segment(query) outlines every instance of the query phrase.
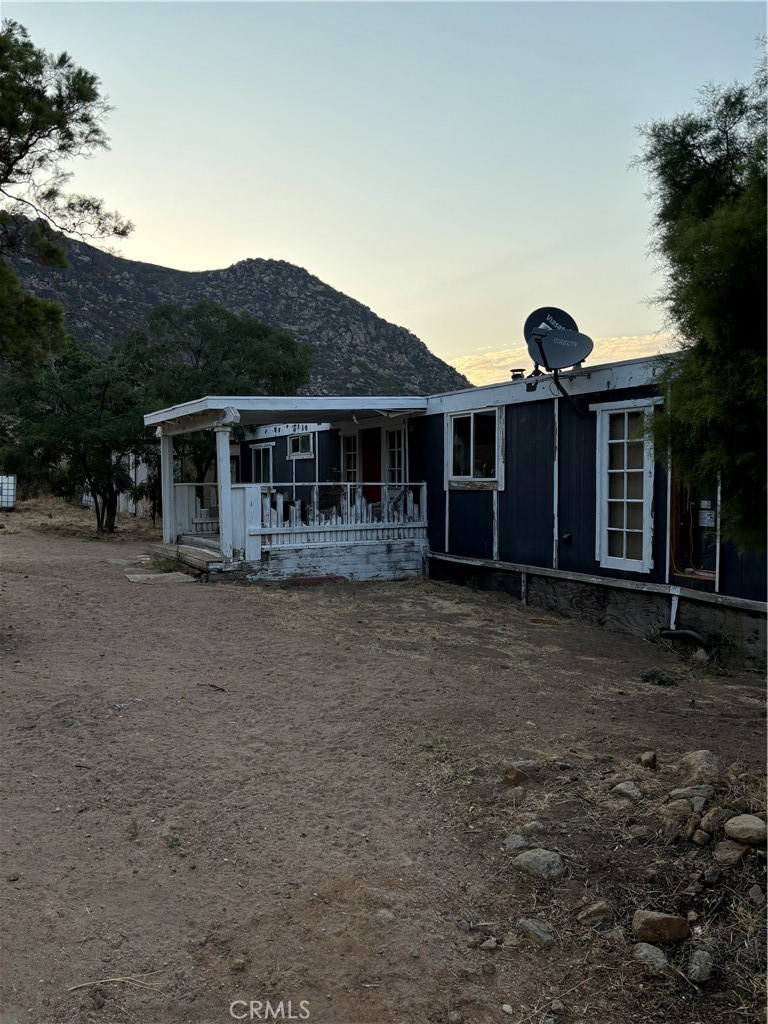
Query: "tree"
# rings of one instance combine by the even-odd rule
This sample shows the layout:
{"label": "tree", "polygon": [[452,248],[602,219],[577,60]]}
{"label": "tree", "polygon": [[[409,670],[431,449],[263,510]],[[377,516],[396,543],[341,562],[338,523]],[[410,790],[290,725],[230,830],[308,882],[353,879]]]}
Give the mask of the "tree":
{"label": "tree", "polygon": [[4,376],[0,390],[3,406],[12,416],[6,423],[8,450],[4,459],[6,471],[18,472],[22,480],[29,471],[37,478],[42,467],[55,494],[71,498],[85,491],[93,498],[98,532],[114,532],[119,493],[130,490],[132,483],[126,464],[128,455],[144,457],[155,445],[144,430],[143,415],[147,410],[146,395],[141,385],[137,385],[137,367],[126,351],[115,349],[99,357],[88,353],[75,341],[69,340],[63,351],[33,377],[11,372]]}
{"label": "tree", "polygon": [[103,123],[111,109],[100,92],[99,78],[75,64],[67,53],[52,55],[34,46],[25,27],[6,19],[0,28],[0,271],[0,307],[10,294],[15,309],[11,317],[0,319],[0,357],[31,365],[60,349],[64,342],[62,320],[56,326],[51,304],[27,295],[25,302],[18,301],[18,279],[4,258],[12,251],[25,250],[45,262],[66,266],[66,257],[57,237],[72,234],[98,243],[112,237],[127,237],[133,226],[117,213],[108,211],[99,197],[67,193],[64,189],[72,174],[63,167],[72,157],[87,157],[109,146]]}
{"label": "tree", "polygon": [[665,373],[668,399],[654,426],[657,442],[670,448],[676,473],[689,485],[705,488],[720,478],[724,500],[722,526],[725,535],[744,547],[765,549],[766,462],[766,71],[763,63],[751,83],[703,88],[695,111],[640,127],[645,149],[635,162],[650,173],[654,208],[654,249],[667,279],[659,300],[680,337],[680,350]]}
{"label": "tree", "polygon": [[[150,315],[147,332],[133,334],[124,344],[141,367],[151,390],[152,408],[168,406],[210,395],[291,394],[308,381],[311,359],[309,347],[299,343],[290,332],[264,323],[247,313],[233,313],[206,298],[187,309],[168,305],[156,308]],[[186,436],[180,444],[195,466],[198,481],[203,481],[214,459],[214,443],[210,432]]]}

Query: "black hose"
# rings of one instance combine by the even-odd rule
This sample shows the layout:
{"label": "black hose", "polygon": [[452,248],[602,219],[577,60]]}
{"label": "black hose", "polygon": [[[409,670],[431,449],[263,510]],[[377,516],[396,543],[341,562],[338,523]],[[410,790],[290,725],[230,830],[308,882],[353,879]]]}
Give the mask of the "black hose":
{"label": "black hose", "polygon": [[677,639],[687,641],[699,646],[707,651],[711,650],[712,644],[699,633],[689,629],[662,629],[659,634],[661,638],[668,639]]}

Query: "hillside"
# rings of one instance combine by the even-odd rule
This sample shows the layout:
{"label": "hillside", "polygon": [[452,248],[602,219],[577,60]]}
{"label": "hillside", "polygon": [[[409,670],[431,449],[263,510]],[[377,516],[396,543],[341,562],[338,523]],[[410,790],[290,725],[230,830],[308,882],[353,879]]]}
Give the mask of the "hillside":
{"label": "hillside", "polygon": [[268,323],[291,330],[301,340],[314,346],[314,366],[311,381],[305,391],[311,394],[425,394],[469,386],[467,380],[458,371],[433,355],[414,334],[379,317],[366,306],[342,294],[301,268],[284,261],[250,258],[218,271],[188,272],[123,259],[74,240],[66,242],[69,269],[42,266],[31,259],[15,255],[11,260],[24,288],[39,296],[54,299],[64,306],[69,332],[87,346],[96,349],[110,346],[131,330],[142,327],[151,308],[166,303],[187,307],[204,296],[233,311],[246,311]]}

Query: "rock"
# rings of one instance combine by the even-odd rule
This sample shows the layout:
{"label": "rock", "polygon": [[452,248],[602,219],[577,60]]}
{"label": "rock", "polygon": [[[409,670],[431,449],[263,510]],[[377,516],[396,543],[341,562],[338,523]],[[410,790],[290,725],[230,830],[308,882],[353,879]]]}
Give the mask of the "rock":
{"label": "rock", "polygon": [[655,769],[657,766],[657,756],[655,751],[647,751],[640,755],[639,763],[644,767],[650,769]]}
{"label": "rock", "polygon": [[535,761],[529,760],[518,760],[513,763],[513,767],[519,771],[525,773],[529,776],[537,772],[538,770],[538,765]]}
{"label": "rock", "polygon": [[713,852],[714,859],[720,864],[728,866],[737,863],[749,849],[749,847],[731,840],[722,840],[715,845]]}
{"label": "rock", "polygon": [[693,833],[692,840],[697,846],[703,846],[709,843],[712,837],[706,832],[699,828]]}
{"label": "rock", "polygon": [[713,798],[715,794],[715,788],[709,785],[696,785],[672,789],[669,793],[670,799],[682,799],[703,798],[708,801]]}
{"label": "rock", "polygon": [[523,918],[518,921],[518,929],[541,948],[548,949],[554,945],[555,940],[553,935],[543,923],[533,919],[527,919]]}
{"label": "rock", "polygon": [[731,812],[731,816],[738,814],[745,814],[749,813],[751,808],[748,800],[742,796],[734,799],[729,802],[728,807]]}
{"label": "rock", "polygon": [[564,862],[558,853],[540,848],[536,848],[521,853],[514,858],[513,865],[519,870],[534,877],[549,881],[555,881],[561,878],[565,870]]}
{"label": "rock", "polygon": [[461,1024],[463,1019],[462,1014],[458,1011],[454,1010],[449,1012],[448,1016],[448,1020],[449,1024]]}
{"label": "rock", "polygon": [[482,966],[481,970],[484,975],[490,976],[496,973],[496,968],[494,964],[489,962],[485,962]]}
{"label": "rock", "polygon": [[610,922],[613,918],[613,911],[609,904],[605,901],[599,901],[582,910],[577,916],[577,919],[580,923],[589,927],[593,927]]}
{"label": "rock", "polygon": [[722,876],[722,872],[720,868],[713,865],[704,870],[703,881],[709,885],[715,885],[719,883]]}
{"label": "rock", "polygon": [[527,844],[525,837],[519,834],[511,834],[505,838],[502,844],[503,849],[508,852],[516,851],[524,848]]}
{"label": "rock", "polygon": [[462,919],[456,920],[456,925],[462,932],[467,933],[471,932],[471,927],[470,923]]}
{"label": "rock", "polygon": [[626,946],[626,942],[624,934],[622,930],[619,926],[616,926],[606,933],[606,938],[609,943],[615,947],[622,948]]}
{"label": "rock", "polygon": [[687,753],[680,761],[679,769],[682,785],[686,787],[702,784],[710,785],[717,784],[721,777],[720,759],[710,750],[700,750]]}
{"label": "rock", "polygon": [[506,802],[511,802],[518,806],[525,800],[527,793],[526,789],[521,786],[517,786],[503,789],[499,795]]}
{"label": "rock", "polygon": [[240,972],[245,970],[246,965],[246,961],[241,958],[235,958],[230,965],[230,970],[233,972]]}
{"label": "rock", "polygon": [[708,800],[702,797],[695,797],[691,799],[691,804],[694,812],[700,814],[703,812]]}
{"label": "rock", "polygon": [[713,966],[713,958],[711,953],[705,950],[697,949],[692,952],[690,959],[687,975],[690,981],[696,984],[703,984],[710,980]]}
{"label": "rock", "polygon": [[690,840],[699,828],[701,820],[699,814],[693,814],[687,819],[685,830],[685,837]]}
{"label": "rock", "polygon": [[566,1012],[566,1008],[562,1001],[558,999],[554,999],[550,1005],[550,1010],[553,1014],[557,1015],[561,1015]]}
{"label": "rock", "polygon": [[519,827],[519,832],[525,836],[527,836],[543,829],[543,824],[537,820],[532,820],[525,823]]}
{"label": "rock", "polygon": [[756,906],[761,906],[765,903],[766,897],[764,892],[759,885],[755,884],[749,890],[747,895],[750,901]]}
{"label": "rock", "polygon": [[642,792],[634,782],[630,781],[625,781],[613,787],[610,791],[610,795],[630,800],[636,802],[642,799]]}
{"label": "rock", "polygon": [[503,775],[502,780],[505,785],[512,786],[519,786],[523,783],[529,780],[529,776],[526,772],[515,766],[511,768],[507,769]]}
{"label": "rock", "polygon": [[666,943],[683,941],[690,936],[690,928],[687,921],[678,915],[669,914],[643,910],[637,910],[634,915],[632,921],[632,928],[635,939],[639,942],[659,942]]}
{"label": "rock", "polygon": [[514,1011],[513,1007],[509,1004],[504,1003],[501,1008],[504,1013],[509,1015],[513,1015]]}
{"label": "rock", "polygon": [[725,824],[725,832],[730,838],[739,842],[754,845],[765,845],[767,828],[766,823],[756,816],[751,814],[741,814],[728,820]]}
{"label": "rock", "polygon": [[487,951],[496,949],[498,945],[497,939],[495,937],[491,937],[486,940],[480,944],[479,948]]}
{"label": "rock", "polygon": [[7,877],[7,881],[11,883],[16,882],[21,878],[18,872],[11,872]]}
{"label": "rock", "polygon": [[692,809],[690,800],[684,799],[677,799],[663,806],[663,811],[665,815],[683,816],[688,817],[691,813]]}
{"label": "rock", "polygon": [[703,815],[701,823],[702,829],[712,835],[721,829],[727,820],[732,816],[729,811],[719,807],[713,807]]}
{"label": "rock", "polygon": [[667,957],[661,949],[651,944],[642,942],[635,945],[633,951],[633,956],[636,961],[645,965],[650,969],[652,973],[662,975],[667,973],[669,969]]}
{"label": "rock", "polygon": [[389,923],[394,920],[395,916],[394,913],[387,909],[381,909],[376,913],[376,917],[378,921],[385,924]]}

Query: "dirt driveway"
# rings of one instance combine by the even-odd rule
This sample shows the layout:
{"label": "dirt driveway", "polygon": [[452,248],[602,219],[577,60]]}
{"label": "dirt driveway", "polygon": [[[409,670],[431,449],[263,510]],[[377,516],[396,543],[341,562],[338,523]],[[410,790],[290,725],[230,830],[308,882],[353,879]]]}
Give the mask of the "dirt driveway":
{"label": "dirt driveway", "polygon": [[[705,885],[712,847],[700,847],[664,809],[682,752],[708,747],[732,768],[716,798],[724,805],[763,813],[764,712],[762,679],[718,675],[652,644],[555,618],[504,597],[428,582],[302,587],[130,583],[125,575],[140,563],[146,545],[66,538],[21,530],[2,537],[3,827],[0,870],[3,930],[1,1023],[225,1024],[235,1019],[310,1019],[313,1024],[512,1023],[761,1020],[762,913],[754,885],[765,887],[765,858],[757,849]],[[632,913],[639,907],[681,914],[715,939],[715,972],[707,986],[684,978],[691,942],[666,947],[671,970],[655,977],[633,963]],[[566,871],[557,881],[545,882],[517,871],[501,842],[512,833],[562,856]],[[578,921],[578,913],[597,900],[607,901],[612,919],[599,929]],[[608,791],[621,780],[635,780],[643,799],[621,800]],[[519,919],[543,922],[555,943],[531,939]],[[502,783],[504,772],[517,760],[528,779],[519,787]],[[646,750],[657,751],[656,771],[635,763]]]}

